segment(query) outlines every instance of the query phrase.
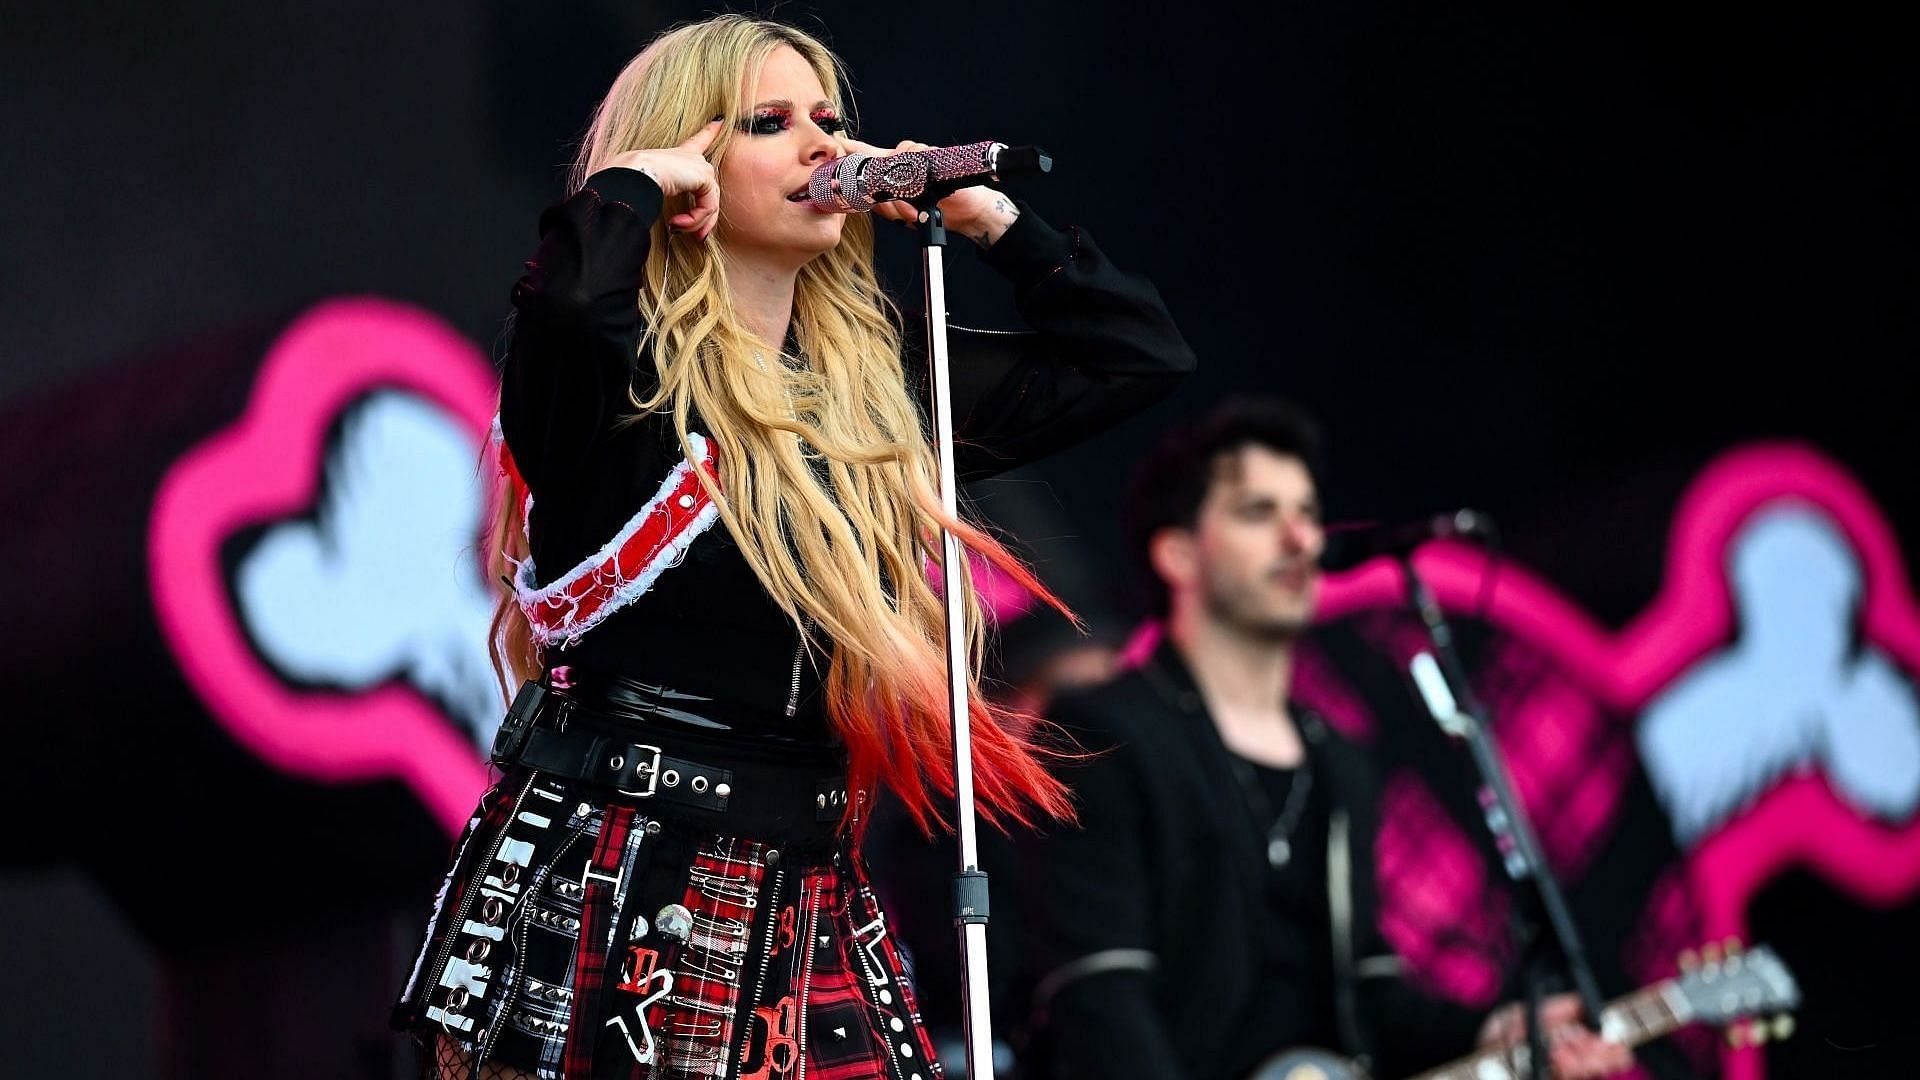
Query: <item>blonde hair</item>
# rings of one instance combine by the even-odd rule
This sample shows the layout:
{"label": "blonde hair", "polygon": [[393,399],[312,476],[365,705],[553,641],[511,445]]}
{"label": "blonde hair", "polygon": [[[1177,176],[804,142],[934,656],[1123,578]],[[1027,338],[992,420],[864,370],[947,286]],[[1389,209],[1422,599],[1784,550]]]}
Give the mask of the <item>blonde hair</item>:
{"label": "blonde hair", "polygon": [[[838,245],[804,265],[796,282],[792,325],[799,356],[770,358],[734,311],[718,247],[668,230],[656,220],[638,303],[659,383],[651,394],[629,394],[639,415],[668,412],[686,454],[690,417],[698,416],[717,450],[723,487],[699,474],[758,581],[813,647],[832,643],[825,688],[828,717],[849,750],[851,782],[860,791],[885,783],[923,829],[942,821],[931,794],[953,792],[942,601],[926,570],[941,559],[939,528],[952,529],[968,555],[984,557],[1058,604],[992,536],[941,511],[934,454],[902,375],[898,316],[874,274],[872,224],[866,216],[850,216]],[[750,109],[747,81],[778,48],[792,48],[813,68],[830,99],[844,110],[842,66],[825,45],[793,26],[728,14],[668,31],[627,64],[596,112],[572,176],[572,189],[622,151],[678,145],[717,115],[737,119]],[[1024,744],[1015,733],[1035,731],[1032,720],[985,704],[978,685],[985,626],[969,574],[964,574],[975,766],[982,812],[992,821],[1071,816],[1065,790],[1040,764],[1052,751]],[[498,664],[519,679],[538,673],[540,660],[520,609],[508,595],[493,620]],[[500,571],[525,554],[518,491],[503,496],[494,539]],[[716,164],[725,158],[735,132],[729,122],[707,153]]]}

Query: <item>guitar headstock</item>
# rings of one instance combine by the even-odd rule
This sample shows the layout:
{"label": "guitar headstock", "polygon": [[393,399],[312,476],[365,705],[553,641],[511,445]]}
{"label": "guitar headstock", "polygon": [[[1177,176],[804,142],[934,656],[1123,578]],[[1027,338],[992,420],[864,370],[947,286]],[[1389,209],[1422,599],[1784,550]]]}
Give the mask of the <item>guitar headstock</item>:
{"label": "guitar headstock", "polygon": [[[1682,973],[1674,979],[1671,987],[1685,1005],[1684,1018],[1721,1027],[1765,1014],[1785,1014],[1798,1006],[1801,994],[1796,981],[1778,956],[1766,945],[1744,949],[1734,940],[1722,946],[1709,945],[1698,952],[1681,955]],[[1747,1041],[1764,1042],[1770,1037],[1785,1037],[1791,1030],[1791,1019],[1780,1015],[1771,1023],[1758,1024]]]}

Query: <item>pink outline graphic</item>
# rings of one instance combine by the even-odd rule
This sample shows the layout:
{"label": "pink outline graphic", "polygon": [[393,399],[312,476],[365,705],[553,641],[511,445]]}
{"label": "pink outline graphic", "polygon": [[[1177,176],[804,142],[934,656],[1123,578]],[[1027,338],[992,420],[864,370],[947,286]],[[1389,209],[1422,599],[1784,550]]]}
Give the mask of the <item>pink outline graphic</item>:
{"label": "pink outline graphic", "polygon": [[[1019,582],[985,559],[971,559],[968,563],[970,577],[983,611],[995,625],[1005,626],[1025,616],[1038,604],[1037,598]],[[924,564],[924,571],[936,595],[944,595],[944,576],[938,563],[929,557]]]}
{"label": "pink outline graphic", "polygon": [[[1511,564],[1500,566],[1487,619],[1501,629],[1539,648],[1596,699],[1631,717],[1697,661],[1734,640],[1735,611],[1726,576],[1726,554],[1737,532],[1755,513],[1788,501],[1810,506],[1827,515],[1847,538],[1861,565],[1863,589],[1859,618],[1862,635],[1909,673],[1920,672],[1920,618],[1894,537],[1869,496],[1844,470],[1809,448],[1770,442],[1737,449],[1716,460],[1696,478],[1676,511],[1662,590],[1652,605],[1616,636],[1594,622],[1549,585]],[[1902,902],[1920,886],[1920,820],[1895,829],[1867,820],[1840,800],[1818,776],[1802,775],[1782,782],[1686,854],[1686,866],[1707,941],[1732,936],[1748,941],[1747,908],[1754,897],[1775,875],[1804,865],[1870,905]],[[1415,563],[1446,609],[1465,612],[1477,609],[1486,559],[1475,549],[1438,542],[1420,551]],[[1378,562],[1327,580],[1320,615],[1328,618],[1400,602],[1400,575],[1390,563]],[[1758,1050],[1727,1051],[1725,1059],[1730,1080],[1754,1080],[1763,1074],[1764,1058]]]}
{"label": "pink outline graphic", "polygon": [[185,676],[212,713],[241,743],[273,765],[290,773],[339,784],[394,776],[407,782],[444,828],[457,832],[486,783],[485,766],[469,741],[429,700],[408,687],[392,685],[352,696],[290,689],[256,656],[246,639],[222,572],[219,546],[237,530],[304,512],[316,499],[327,430],[344,407],[377,388],[398,388],[422,395],[446,409],[473,432],[476,454],[485,446],[497,396],[497,382],[480,351],[441,321],[420,309],[372,297],[323,301],[294,320],[268,350],[246,411],[233,425],[208,437],[174,464],[157,491],[149,531],[149,570],[158,622]]}
{"label": "pink outline graphic", "polygon": [[[1005,625],[1022,618],[1034,608],[1037,602],[1031,592],[995,565],[983,558],[970,561],[970,574],[980,603],[987,614],[996,624]],[[936,576],[934,580],[943,586],[944,578]]]}
{"label": "pink outline graphic", "polygon": [[[1846,537],[1860,563],[1863,588],[1858,616],[1861,634],[1909,674],[1920,673],[1920,617],[1894,536],[1868,494],[1842,468],[1808,447],[1790,443],[1764,443],[1733,449],[1713,462],[1694,480],[1675,512],[1662,589],[1651,605],[1616,635],[1594,621],[1549,584],[1509,562],[1499,565],[1486,620],[1555,661],[1564,677],[1609,709],[1631,719],[1694,664],[1734,640],[1736,615],[1727,577],[1727,554],[1738,532],[1755,514],[1787,502],[1811,507],[1826,515]],[[1748,939],[1747,909],[1755,895],[1784,870],[1804,866],[1870,905],[1891,906],[1920,890],[1920,818],[1895,829],[1867,819],[1839,799],[1820,776],[1803,774],[1783,780],[1683,856],[1684,871],[1698,905],[1703,940]],[[1414,561],[1444,609],[1458,613],[1479,612],[1487,559],[1473,547],[1438,541],[1421,549]],[[1317,618],[1330,619],[1403,604],[1402,576],[1391,562],[1380,560],[1324,580]],[[1755,1080],[1764,1075],[1764,1053],[1747,1048],[1721,1051],[1729,1080]],[[1139,629],[1123,653],[1134,664],[1149,655],[1161,636],[1157,624]]]}

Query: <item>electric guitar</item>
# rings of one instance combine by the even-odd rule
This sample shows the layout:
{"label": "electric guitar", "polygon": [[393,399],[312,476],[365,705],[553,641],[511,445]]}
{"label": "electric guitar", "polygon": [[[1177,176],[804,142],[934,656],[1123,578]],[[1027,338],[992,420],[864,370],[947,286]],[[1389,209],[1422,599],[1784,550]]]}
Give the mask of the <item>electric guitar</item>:
{"label": "electric guitar", "polygon": [[[1801,1000],[1794,978],[1772,950],[1763,945],[1744,952],[1732,942],[1725,949],[1709,945],[1697,956],[1682,954],[1682,974],[1610,1002],[1603,1008],[1599,1030],[1603,1036],[1631,1048],[1695,1022],[1717,1026],[1742,1025],[1729,1031],[1730,1042],[1757,1044],[1791,1035],[1791,1011]],[[1248,1080],[1367,1080],[1366,1075],[1353,1061],[1319,1049],[1287,1050],[1263,1063]],[[1524,1044],[1484,1050],[1413,1078],[1417,1080],[1524,1080],[1528,1075],[1529,1048]]]}

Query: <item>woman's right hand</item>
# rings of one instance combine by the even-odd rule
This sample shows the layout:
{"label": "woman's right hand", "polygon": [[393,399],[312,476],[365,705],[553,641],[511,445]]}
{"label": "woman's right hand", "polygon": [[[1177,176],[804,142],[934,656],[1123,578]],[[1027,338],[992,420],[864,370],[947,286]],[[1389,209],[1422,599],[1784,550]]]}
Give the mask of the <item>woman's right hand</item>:
{"label": "woman's right hand", "polygon": [[607,166],[634,169],[651,177],[667,197],[689,195],[693,199],[691,209],[669,216],[669,229],[694,234],[696,239],[705,239],[717,224],[720,194],[715,167],[703,156],[718,134],[722,121],[716,120],[707,124],[678,146],[670,148],[628,151],[615,155],[606,162]]}

